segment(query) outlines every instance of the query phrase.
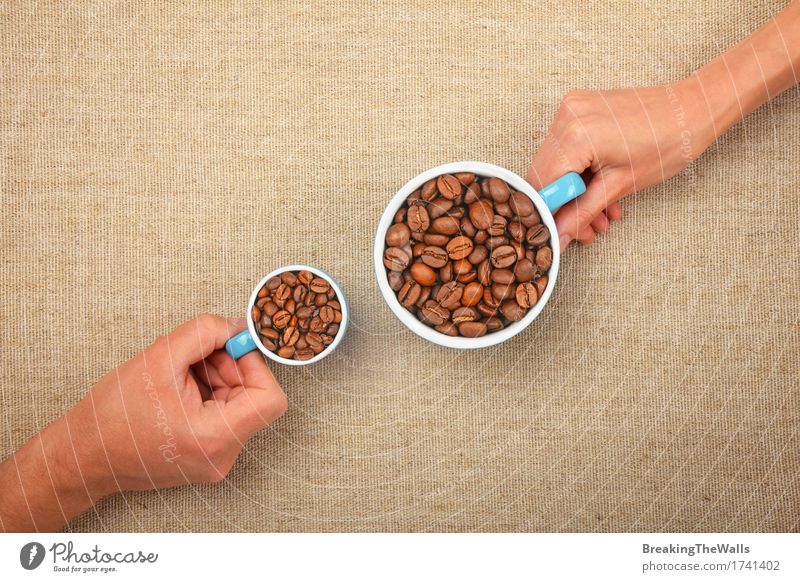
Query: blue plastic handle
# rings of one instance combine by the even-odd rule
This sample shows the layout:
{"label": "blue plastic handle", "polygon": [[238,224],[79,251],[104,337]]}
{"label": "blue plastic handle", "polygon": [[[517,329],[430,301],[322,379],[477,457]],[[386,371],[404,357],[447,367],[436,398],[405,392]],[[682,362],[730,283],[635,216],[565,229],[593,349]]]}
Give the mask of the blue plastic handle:
{"label": "blue plastic handle", "polygon": [[237,360],[246,354],[250,352],[258,349],[256,344],[248,329],[227,340],[225,347],[228,354],[235,360]]}
{"label": "blue plastic handle", "polygon": [[539,191],[539,195],[542,197],[551,213],[555,213],[560,207],[582,194],[586,191],[586,186],[580,175],[574,172],[569,172],[550,184],[544,187]]}

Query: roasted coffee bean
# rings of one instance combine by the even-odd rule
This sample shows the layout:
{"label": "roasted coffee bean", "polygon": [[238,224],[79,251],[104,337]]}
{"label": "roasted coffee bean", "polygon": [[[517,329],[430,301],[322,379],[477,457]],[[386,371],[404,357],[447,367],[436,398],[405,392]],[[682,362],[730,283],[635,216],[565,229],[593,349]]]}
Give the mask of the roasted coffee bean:
{"label": "roasted coffee bean", "polygon": [[295,346],[284,346],[277,350],[277,355],[286,359],[290,359],[294,356],[295,350]]}
{"label": "roasted coffee bean", "polygon": [[475,281],[468,284],[464,287],[461,302],[464,306],[475,306],[480,302],[483,296],[484,288],[479,282]]}
{"label": "roasted coffee bean", "polygon": [[285,284],[290,287],[294,287],[297,285],[298,279],[294,273],[288,271],[280,274],[281,281]]}
{"label": "roasted coffee bean", "polygon": [[279,277],[276,276],[269,279],[265,284],[265,285],[269,291],[274,291],[279,286],[281,282]]}
{"label": "roasted coffee bean", "polygon": [[273,300],[278,300],[284,303],[290,296],[292,292],[291,287],[284,283],[281,283],[275,291],[273,295]]}
{"label": "roasted coffee bean", "polygon": [[483,245],[476,245],[473,250],[471,254],[467,257],[470,262],[476,265],[484,261],[488,256],[488,249]]}
{"label": "roasted coffee bean", "polygon": [[267,327],[267,328],[262,329],[260,333],[262,337],[266,337],[267,339],[276,340],[281,336],[274,328]]}
{"label": "roasted coffee bean", "polygon": [[459,333],[463,336],[471,338],[481,337],[486,334],[487,328],[485,323],[478,321],[473,321],[471,322],[465,322],[458,325]]}
{"label": "roasted coffee bean", "polygon": [[322,321],[327,325],[334,321],[335,315],[334,309],[329,305],[325,305],[320,308],[319,316]]}
{"label": "roasted coffee bean", "polygon": [[335,323],[330,325],[326,328],[326,333],[332,338],[338,333],[340,325]]}
{"label": "roasted coffee bean", "polygon": [[504,317],[510,321],[518,321],[523,318],[527,310],[523,308],[514,300],[509,299],[502,302],[500,310]]}
{"label": "roasted coffee bean", "polygon": [[510,196],[509,204],[512,211],[520,217],[529,216],[534,210],[534,205],[532,201],[528,196],[521,192],[515,192]]}
{"label": "roasted coffee bean", "polygon": [[429,201],[436,197],[438,193],[436,185],[436,179],[431,179],[426,182],[422,187],[420,191],[420,197],[425,200]]}
{"label": "roasted coffee bean", "polygon": [[488,193],[496,203],[503,203],[508,201],[511,194],[511,191],[507,184],[502,180],[495,177],[488,178]]}
{"label": "roasted coffee bean", "polygon": [[415,281],[421,285],[426,286],[432,286],[437,278],[436,272],[431,267],[420,261],[414,263],[411,267],[411,274]]}
{"label": "roasted coffee bean", "polygon": [[495,283],[500,283],[506,285],[508,285],[514,282],[515,277],[513,272],[508,269],[494,269],[491,274],[491,280]]}
{"label": "roasted coffee bean", "polygon": [[292,316],[288,311],[281,310],[275,314],[272,318],[273,325],[277,328],[281,329],[287,326],[291,320]]}
{"label": "roasted coffee bean", "polygon": [[450,321],[446,321],[439,325],[435,326],[435,330],[446,335],[451,336],[458,336],[458,329],[456,325]]}
{"label": "roasted coffee bean", "polygon": [[442,282],[447,283],[445,282],[449,282],[453,279],[452,266],[452,262],[448,262],[446,265],[439,270],[439,276]]}
{"label": "roasted coffee bean", "polygon": [[471,307],[461,307],[454,310],[452,314],[451,319],[454,323],[459,324],[465,322],[474,321],[480,317],[477,311]]}
{"label": "roasted coffee bean", "polygon": [[467,284],[474,281],[477,277],[477,274],[475,270],[470,271],[466,272],[459,275],[456,278],[457,281],[463,284]]}
{"label": "roasted coffee bean", "polygon": [[499,305],[492,306],[485,303],[486,302],[482,302],[477,305],[476,309],[483,317],[490,318],[496,315]]}
{"label": "roasted coffee bean", "polygon": [[299,330],[295,327],[287,327],[282,336],[282,344],[288,346],[294,346],[300,338],[300,334]]}
{"label": "roasted coffee bean", "polygon": [[304,270],[298,273],[298,279],[302,285],[309,285],[314,278],[314,276],[312,272]]}
{"label": "roasted coffee bean", "polygon": [[452,200],[456,199],[462,193],[462,183],[454,176],[446,174],[438,177],[436,184],[439,192],[444,198]]}
{"label": "roasted coffee bean", "polygon": [[296,311],[296,303],[294,299],[290,297],[285,303],[284,309],[290,313],[294,315]]}
{"label": "roasted coffee bean", "polygon": [[389,271],[387,275],[388,282],[391,289],[396,292],[399,291],[403,284],[403,279],[401,273],[396,271]]}
{"label": "roasted coffee bean", "polygon": [[460,221],[460,233],[472,239],[476,235],[478,231],[472,223],[468,217],[463,217]]}
{"label": "roasted coffee bean", "polygon": [[260,298],[258,299],[266,298],[267,293],[268,291],[266,287],[261,287],[263,288],[259,289],[257,296]]}
{"label": "roasted coffee bean", "polygon": [[429,299],[431,295],[431,287],[421,287],[421,290],[419,298],[414,305],[417,307],[422,307]]}
{"label": "roasted coffee bean", "polygon": [[388,247],[384,254],[384,265],[387,269],[395,271],[402,271],[406,269],[410,263],[411,257],[403,249],[396,247]]}
{"label": "roasted coffee bean", "polygon": [[535,263],[541,272],[547,271],[551,267],[553,257],[551,248],[546,246],[538,249],[536,253]]}
{"label": "roasted coffee bean", "polygon": [[299,348],[301,349],[296,349],[294,355],[294,359],[302,361],[312,359],[316,355],[312,349],[308,348]]}
{"label": "roasted coffee bean", "polygon": [[427,303],[422,309],[422,316],[435,326],[442,324],[450,318],[450,312],[448,309],[434,301],[432,301]]}
{"label": "roasted coffee bean", "polygon": [[258,308],[254,306],[251,311],[251,317],[254,321],[258,321],[261,317],[261,312]]}
{"label": "roasted coffee bean", "polygon": [[486,231],[490,237],[501,236],[505,235],[507,224],[507,219],[500,215],[495,215],[493,218],[492,223]]}
{"label": "roasted coffee bean", "polygon": [[273,325],[273,324],[270,316],[264,314],[259,321],[260,326],[265,328],[274,326]]}
{"label": "roasted coffee bean", "polygon": [[407,214],[407,208],[403,208],[399,209],[395,214],[394,219],[393,217],[393,222],[396,223],[404,222]]}
{"label": "roasted coffee bean", "polygon": [[270,351],[274,351],[276,350],[278,346],[277,345],[274,341],[269,339],[262,336],[262,343],[266,349]]}
{"label": "roasted coffee bean", "polygon": [[464,259],[453,261],[453,273],[457,278],[473,270],[474,266],[468,260]]}
{"label": "roasted coffee bean", "polygon": [[509,204],[507,203],[496,203],[494,206],[497,214],[507,219],[513,218],[514,214]]}
{"label": "roasted coffee bean", "polygon": [[465,204],[470,205],[475,202],[480,198],[481,192],[480,186],[477,182],[473,182],[473,183],[467,186],[463,196],[463,200]]}
{"label": "roasted coffee bean", "polygon": [[335,310],[341,311],[341,306],[338,300],[332,299],[330,299],[327,304]]}
{"label": "roasted coffee bean", "polygon": [[299,285],[294,289],[293,296],[294,300],[298,303],[302,303],[305,297],[308,292],[308,288],[303,285]]}
{"label": "roasted coffee bean", "polygon": [[409,308],[417,302],[420,296],[421,290],[421,286],[413,279],[404,284],[398,293],[398,298],[402,305]]}
{"label": "roasted coffee bean", "polygon": [[515,290],[513,285],[506,285],[498,283],[494,283],[491,288],[493,296],[499,301],[513,297]]}
{"label": "roasted coffee bean", "polygon": [[392,225],[388,230],[386,237],[386,244],[391,247],[402,247],[410,241],[411,232],[408,226],[402,223]]}
{"label": "roasted coffee bean", "polygon": [[320,332],[325,329],[326,325],[318,316],[312,318],[309,324],[309,330],[312,332]]}
{"label": "roasted coffee bean", "polygon": [[444,216],[453,206],[453,201],[445,198],[438,198],[429,204],[427,208],[431,220]]}
{"label": "roasted coffee bean", "polygon": [[475,181],[476,175],[473,173],[457,173],[453,175],[465,186],[471,184]]}
{"label": "roasted coffee bean", "polygon": [[548,284],[548,276],[543,276],[536,279],[534,283],[538,293],[540,298],[544,293]]}
{"label": "roasted coffee bean", "polygon": [[482,262],[478,267],[477,272],[477,277],[479,282],[485,287],[491,284],[491,262],[487,259]]}
{"label": "roasted coffee bean", "polygon": [[495,248],[492,252],[491,259],[492,265],[496,268],[504,268],[511,267],[517,261],[517,255],[515,249],[507,245],[506,245]]}
{"label": "roasted coffee bean", "polygon": [[317,307],[321,307],[321,306],[326,304],[327,302],[327,295],[325,294],[317,294],[314,301],[314,305]]}
{"label": "roasted coffee bean", "polygon": [[497,331],[504,328],[504,325],[501,319],[496,317],[488,317],[485,321],[487,328],[487,332],[492,332]]}
{"label": "roasted coffee bean", "polygon": [[527,282],[532,280],[538,270],[529,259],[525,258],[519,261],[518,261],[514,268],[514,274],[516,279],[520,282]]}
{"label": "roasted coffee bean", "polygon": [[550,233],[548,228],[542,224],[538,224],[528,228],[525,239],[528,244],[535,247],[545,244],[550,239]]}
{"label": "roasted coffee bean", "polygon": [[460,227],[459,220],[452,216],[446,215],[436,219],[432,222],[430,227],[431,231],[438,234],[453,235],[460,231]]}
{"label": "roasted coffee bean", "polygon": [[494,212],[492,204],[486,200],[478,200],[470,205],[469,210],[469,216],[470,220],[475,227],[480,230],[484,230],[488,229],[492,226],[494,219]]}
{"label": "roasted coffee bean", "polygon": [[446,249],[450,259],[455,260],[459,260],[469,256],[474,247],[473,241],[469,238],[465,236],[456,236],[447,244]]}
{"label": "roasted coffee bean", "polygon": [[309,289],[314,292],[319,294],[322,293],[327,293],[331,288],[329,283],[324,279],[318,277],[313,279],[309,286]]}
{"label": "roasted coffee bean", "polygon": [[515,290],[515,294],[516,300],[519,306],[525,309],[528,309],[534,305],[538,299],[538,293],[534,284],[530,282],[525,283],[520,283]]}
{"label": "roasted coffee bean", "polygon": [[[501,329],[511,321],[518,321],[538,301],[547,285],[547,272],[553,262],[549,230],[541,221],[533,200],[524,193],[515,191],[499,178],[460,174],[440,176],[427,182],[409,196],[402,209],[395,214],[395,223],[402,225],[390,227],[386,235],[384,258],[389,284],[401,304],[424,323],[442,333],[474,337]],[[306,325],[313,328],[315,316]],[[276,305],[287,310],[283,302]],[[462,324],[478,324],[462,328]],[[324,304],[313,302],[321,309]]]}
{"label": "roasted coffee bean", "polygon": [[316,352],[325,346],[321,337],[319,333],[313,332],[308,332],[305,337],[307,343],[310,348]]}
{"label": "roasted coffee bean", "polygon": [[512,240],[521,242],[525,239],[526,229],[519,221],[513,219],[507,226],[507,231],[509,235]]}
{"label": "roasted coffee bean", "polygon": [[431,246],[444,247],[450,239],[450,237],[446,235],[430,233],[424,235],[423,239],[426,246]]}
{"label": "roasted coffee bean", "polygon": [[430,219],[426,209],[421,206],[416,205],[409,208],[406,220],[408,226],[412,232],[422,233],[428,229],[430,225]]}
{"label": "roasted coffee bean", "polygon": [[321,337],[324,345],[326,346],[332,343],[334,338],[329,335],[325,334],[321,334]]}
{"label": "roasted coffee bean", "polygon": [[457,282],[449,282],[442,285],[435,297],[435,299],[439,304],[448,309],[451,309],[458,305],[462,297],[464,289],[463,285]]}

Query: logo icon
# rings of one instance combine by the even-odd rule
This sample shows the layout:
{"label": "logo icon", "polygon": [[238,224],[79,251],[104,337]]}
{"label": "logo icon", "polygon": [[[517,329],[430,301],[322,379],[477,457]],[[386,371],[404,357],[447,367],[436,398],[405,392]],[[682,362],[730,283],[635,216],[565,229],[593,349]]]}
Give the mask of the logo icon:
{"label": "logo icon", "polygon": [[23,546],[20,552],[20,562],[23,568],[27,570],[32,570],[41,565],[45,557],[45,549],[43,545],[37,542],[29,542]]}

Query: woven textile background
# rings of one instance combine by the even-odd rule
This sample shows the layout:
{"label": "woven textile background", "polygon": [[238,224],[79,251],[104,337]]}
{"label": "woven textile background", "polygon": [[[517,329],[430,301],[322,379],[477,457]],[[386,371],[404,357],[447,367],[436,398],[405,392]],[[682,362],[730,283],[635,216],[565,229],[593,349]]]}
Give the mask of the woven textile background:
{"label": "woven textile background", "polygon": [[625,218],[594,245],[566,253],[556,294],[533,327],[500,347],[465,354],[429,345],[403,328],[382,301],[374,281],[371,253],[374,230],[385,203],[408,178],[434,165],[467,158],[496,163],[523,175],[564,93],[573,88],[608,88],[676,81],[750,33],[784,5],[784,1],[504,2],[223,2],[175,6],[160,1],[0,2],[0,187],[2,196],[0,370],[3,403],[0,455],[6,456],[79,399],[101,375],[201,310],[242,317],[251,287],[266,271],[291,262],[308,262],[334,273],[350,296],[353,326],[339,350],[313,368],[274,368],[292,403],[287,415],[252,439],[225,483],[119,495],[71,523],[71,529],[118,531],[798,531],[800,527],[800,244],[799,240],[800,94],[794,89],[747,117],[680,176],[624,201]]}

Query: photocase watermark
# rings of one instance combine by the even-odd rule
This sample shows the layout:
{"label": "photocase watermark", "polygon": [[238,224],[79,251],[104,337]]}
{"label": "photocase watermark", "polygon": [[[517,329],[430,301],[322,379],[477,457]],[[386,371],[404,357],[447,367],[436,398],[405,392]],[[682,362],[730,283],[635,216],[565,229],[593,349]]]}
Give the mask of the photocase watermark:
{"label": "photocase watermark", "polygon": [[49,552],[52,559],[53,571],[60,572],[83,573],[103,573],[116,572],[118,564],[152,564],[158,560],[159,554],[154,552],[134,551],[105,551],[95,544],[92,548],[86,551],[76,549],[72,541],[54,543],[47,551],[41,543],[35,542],[29,542],[20,549],[20,565],[27,570],[33,570],[41,566]]}
{"label": "photocase watermark", "polygon": [[680,143],[679,150],[682,157],[688,161],[692,161],[696,158],[693,154],[692,141],[692,133],[687,126],[685,111],[678,95],[671,85],[666,85],[665,88],[677,125],[680,130]]}
{"label": "photocase watermark", "polygon": [[20,552],[20,563],[23,568],[27,570],[33,570],[40,566],[44,559],[46,554],[44,546],[37,542],[29,542],[23,546]]}
{"label": "photocase watermark", "polygon": [[151,400],[156,412],[157,421],[153,427],[159,429],[166,438],[165,442],[158,447],[166,461],[171,463],[181,456],[177,451],[177,447],[176,440],[171,428],[168,423],[167,415],[162,405],[150,373],[144,372],[142,378],[145,384],[144,388]]}

